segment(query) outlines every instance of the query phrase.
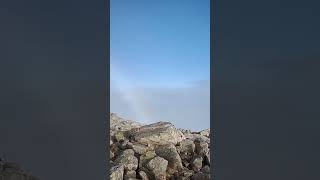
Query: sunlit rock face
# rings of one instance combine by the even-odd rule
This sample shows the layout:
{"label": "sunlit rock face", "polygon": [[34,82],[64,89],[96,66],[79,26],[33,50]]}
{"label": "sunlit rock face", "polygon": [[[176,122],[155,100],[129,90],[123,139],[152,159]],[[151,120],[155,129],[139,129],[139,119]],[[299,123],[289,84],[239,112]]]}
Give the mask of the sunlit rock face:
{"label": "sunlit rock face", "polygon": [[179,129],[169,122],[161,122],[145,125],[136,122],[123,119],[119,117],[115,114],[111,112],[110,117],[110,158],[111,169],[109,175],[111,180],[126,179],[158,180],[175,179],[181,180],[190,179],[199,179],[203,180],[210,179],[210,128],[199,132],[193,132],[190,130]]}

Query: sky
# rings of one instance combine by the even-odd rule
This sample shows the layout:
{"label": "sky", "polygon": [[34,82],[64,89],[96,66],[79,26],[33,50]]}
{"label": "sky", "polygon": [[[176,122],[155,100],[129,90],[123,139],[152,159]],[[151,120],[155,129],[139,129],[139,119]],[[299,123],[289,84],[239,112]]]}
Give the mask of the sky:
{"label": "sky", "polygon": [[124,0],[119,1],[115,0],[111,0],[110,7],[110,45],[111,107],[111,111],[116,113],[123,117],[145,123],[149,123],[159,121],[169,121],[179,127],[195,130],[199,130],[209,128],[210,122],[209,102],[210,72],[210,4],[209,0],[196,1],[192,0],[187,1],[179,0],[171,1],[167,0],[159,1],[140,0],[136,1]]}

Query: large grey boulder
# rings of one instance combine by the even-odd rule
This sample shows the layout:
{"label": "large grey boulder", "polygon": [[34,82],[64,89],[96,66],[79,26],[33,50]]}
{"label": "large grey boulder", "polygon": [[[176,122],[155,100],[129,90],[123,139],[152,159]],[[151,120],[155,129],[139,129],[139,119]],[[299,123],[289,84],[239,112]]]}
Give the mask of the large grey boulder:
{"label": "large grey boulder", "polygon": [[169,143],[176,144],[181,141],[185,138],[182,132],[175,128],[172,123],[166,122],[159,122],[153,124],[142,126],[138,128],[135,128],[131,129],[129,133],[132,138],[139,143],[148,145],[149,144],[167,144]]}
{"label": "large grey boulder", "polygon": [[136,171],[134,170],[130,170],[132,171],[126,171],[125,176],[124,178],[127,179],[136,178]]}
{"label": "large grey boulder", "polygon": [[121,118],[114,113],[110,113],[110,133],[112,137],[114,133],[118,131],[127,131],[133,129],[131,128],[136,128],[141,126],[143,125],[139,123],[131,120],[126,120],[122,118]]}
{"label": "large grey boulder", "polygon": [[139,157],[139,166],[140,168],[145,167],[148,162],[152,159],[157,156],[155,152],[153,151],[147,151],[147,152]]}
{"label": "large grey boulder", "polygon": [[165,145],[160,145],[156,147],[155,151],[157,155],[165,159],[169,162],[168,165],[170,169],[167,170],[169,170],[169,174],[172,174],[178,170],[182,169],[182,167],[183,167],[181,158],[177,151],[175,146],[172,144],[167,144]]}
{"label": "large grey boulder", "polygon": [[166,180],[166,171],[168,163],[168,161],[163,158],[157,156],[157,157],[154,158],[150,160],[147,164],[147,168],[151,171],[153,175],[155,180]]}
{"label": "large grey boulder", "polygon": [[112,166],[110,172],[110,180],[119,180],[123,179],[124,170],[124,166],[122,165],[115,165],[117,166]]}
{"label": "large grey boulder", "polygon": [[133,147],[132,147],[135,153],[142,155],[146,153],[148,149],[148,146],[141,144],[137,143],[133,143]]}
{"label": "large grey boulder", "polygon": [[134,156],[134,151],[131,149],[125,149],[120,155],[114,162],[117,165],[123,165],[125,170],[127,171],[136,170],[138,167],[138,161],[137,157]]}
{"label": "large grey boulder", "polygon": [[202,156],[197,155],[195,156],[194,156],[191,162],[192,171],[193,169],[195,172],[199,172],[200,171],[202,167],[202,163],[203,159]]}
{"label": "large grey boulder", "polygon": [[139,172],[139,177],[143,180],[149,180],[149,178],[146,172],[142,171]]}
{"label": "large grey boulder", "polygon": [[193,156],[195,149],[195,145],[193,141],[188,139],[184,139],[186,140],[182,140],[177,147],[177,150],[180,155],[181,158],[185,164],[189,163]]}
{"label": "large grey boulder", "polygon": [[207,129],[200,131],[199,134],[208,138],[210,137],[210,129]]}
{"label": "large grey boulder", "polygon": [[196,138],[198,139],[195,139],[194,144],[195,142],[195,152],[200,155],[204,156],[208,154],[210,150],[209,151],[209,146],[207,142],[200,138]]}

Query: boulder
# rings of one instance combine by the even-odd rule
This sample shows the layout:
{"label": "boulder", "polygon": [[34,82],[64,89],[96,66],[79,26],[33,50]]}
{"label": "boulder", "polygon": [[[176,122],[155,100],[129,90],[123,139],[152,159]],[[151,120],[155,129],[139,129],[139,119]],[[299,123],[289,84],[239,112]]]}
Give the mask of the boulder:
{"label": "boulder", "polygon": [[122,165],[117,165],[112,167],[111,166],[110,175],[110,180],[118,180],[123,179],[124,170],[124,166]]}
{"label": "boulder", "polygon": [[157,155],[165,159],[169,162],[168,167],[170,167],[171,172],[168,173],[171,174],[172,174],[183,167],[181,158],[177,151],[175,146],[172,144],[168,144],[164,145],[160,145],[156,147],[155,151]]}
{"label": "boulder", "polygon": [[155,152],[156,151],[149,151],[145,153],[146,154],[140,156],[139,161],[139,166],[140,168],[145,167],[146,164],[152,159],[157,156]]}
{"label": "boulder", "polygon": [[139,177],[143,180],[149,180],[149,178],[146,173],[147,172],[141,171],[139,171]]}
{"label": "boulder", "polygon": [[197,139],[196,138],[194,142],[195,144],[195,151],[198,155],[202,155],[203,156],[207,155],[208,152],[209,154],[209,147],[207,142],[202,139],[198,138]]}
{"label": "boulder", "polygon": [[203,130],[199,132],[199,134],[208,138],[210,138],[210,129],[205,129],[207,130]]}
{"label": "boulder", "polygon": [[147,168],[151,171],[153,175],[155,180],[166,180],[166,170],[168,165],[168,161],[163,158],[156,156],[147,163]]}
{"label": "boulder", "polygon": [[116,142],[119,142],[125,140],[124,132],[123,131],[119,131],[114,133],[114,138]]}
{"label": "boulder", "polygon": [[200,140],[205,142],[209,144],[210,142],[210,138],[203,136],[199,134],[188,134],[190,135],[185,135],[186,139],[189,139],[195,141],[196,139],[200,139]]}
{"label": "boulder", "polygon": [[131,129],[129,133],[130,136],[136,141],[142,144],[167,144],[169,143],[176,144],[186,138],[184,136],[179,130],[177,130],[171,123],[167,122],[159,122],[153,124],[147,125],[137,128]]}
{"label": "boulder", "polygon": [[131,149],[127,149],[125,150],[120,154],[115,161],[115,164],[119,165],[123,165],[125,170],[129,171],[134,170],[136,170],[138,166],[138,161],[137,157],[134,156],[134,151]]}
{"label": "boulder", "polygon": [[146,153],[147,149],[148,151],[148,146],[141,144],[137,143],[133,143],[133,146],[132,144],[134,152],[141,155]]}
{"label": "boulder", "polygon": [[130,170],[132,171],[127,171],[125,174],[125,179],[136,178],[136,171],[134,170]]}
{"label": "boulder", "polygon": [[195,149],[195,145],[193,141],[188,139],[184,139],[186,140],[182,140],[179,144],[179,146],[177,146],[177,150],[180,155],[181,159],[182,159],[184,164],[188,164],[191,159],[192,159]]}
{"label": "boulder", "polygon": [[196,171],[194,172],[198,172],[200,171],[202,167],[202,163],[203,159],[202,156],[198,155],[196,155],[196,157],[195,155],[191,161],[191,164],[192,170]]}
{"label": "boulder", "polygon": [[139,123],[134,121],[128,120],[123,119],[118,116],[114,113],[110,113],[110,135],[113,136],[115,132],[122,131],[127,131],[133,129],[131,128],[136,128],[141,126],[143,125]]}
{"label": "boulder", "polygon": [[194,171],[187,168],[188,167],[183,167],[183,168],[178,174],[177,172],[177,176],[184,177],[191,177],[194,173]]}
{"label": "boulder", "polygon": [[193,153],[195,149],[195,145],[193,141],[188,139],[186,139],[182,140],[179,144],[180,148],[180,152],[185,153]]}

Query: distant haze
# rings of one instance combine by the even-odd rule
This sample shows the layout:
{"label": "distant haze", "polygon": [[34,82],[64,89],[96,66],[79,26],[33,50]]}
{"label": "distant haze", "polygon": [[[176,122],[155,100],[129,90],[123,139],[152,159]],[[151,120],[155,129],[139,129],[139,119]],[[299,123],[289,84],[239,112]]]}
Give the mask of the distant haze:
{"label": "distant haze", "polygon": [[198,82],[190,83],[190,87],[172,88],[167,88],[163,87],[155,88],[137,88],[133,89],[125,88],[120,90],[111,85],[111,111],[119,114],[120,116],[143,123],[150,123],[158,121],[169,121],[176,125],[177,127],[195,130],[200,130],[209,128],[210,124],[210,100],[209,81],[204,81],[202,82]]}

